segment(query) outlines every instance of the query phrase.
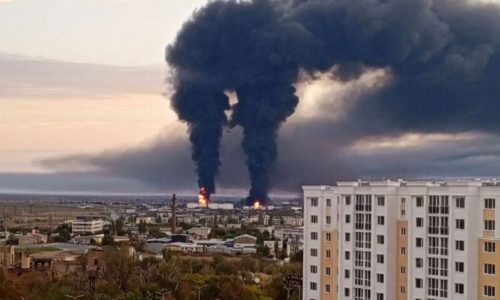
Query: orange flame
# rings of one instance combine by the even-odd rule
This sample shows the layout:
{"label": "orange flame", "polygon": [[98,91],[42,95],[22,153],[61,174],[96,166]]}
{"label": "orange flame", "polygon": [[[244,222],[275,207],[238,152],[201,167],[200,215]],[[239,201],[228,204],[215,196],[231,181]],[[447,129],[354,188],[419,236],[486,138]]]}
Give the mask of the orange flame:
{"label": "orange flame", "polygon": [[253,207],[255,209],[260,209],[261,207],[261,205],[259,201],[255,201],[257,202],[254,202]]}
{"label": "orange flame", "polygon": [[209,200],[208,195],[209,195],[207,189],[205,187],[201,187],[200,190],[198,198],[198,202],[200,206],[207,206]]}

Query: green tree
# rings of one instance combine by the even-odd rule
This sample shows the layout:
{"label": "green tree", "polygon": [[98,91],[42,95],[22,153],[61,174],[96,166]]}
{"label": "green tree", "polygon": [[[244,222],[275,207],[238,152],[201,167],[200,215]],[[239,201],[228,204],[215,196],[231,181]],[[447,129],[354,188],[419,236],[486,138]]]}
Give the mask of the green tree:
{"label": "green tree", "polygon": [[145,222],[141,221],[140,222],[138,225],[138,231],[141,233],[146,233],[148,231],[147,224]]}
{"label": "green tree", "polygon": [[105,234],[102,240],[102,244],[103,246],[108,245],[114,245],[115,243],[113,236],[109,234]]}

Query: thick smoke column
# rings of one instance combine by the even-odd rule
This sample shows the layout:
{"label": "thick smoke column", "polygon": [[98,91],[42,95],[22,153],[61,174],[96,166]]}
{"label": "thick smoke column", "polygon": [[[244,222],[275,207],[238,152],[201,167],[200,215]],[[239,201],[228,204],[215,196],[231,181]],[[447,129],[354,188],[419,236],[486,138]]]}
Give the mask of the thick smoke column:
{"label": "thick smoke column", "polygon": [[[190,137],[193,147],[193,157],[197,164],[201,186],[206,186],[213,192],[213,183],[219,164],[218,147],[223,127],[227,124],[225,110],[229,109],[226,91],[235,92],[238,98],[229,125],[243,127],[243,143],[251,180],[250,201],[266,201],[269,184],[269,171],[277,156],[276,140],[278,128],[294,111],[298,101],[294,88],[301,70],[313,78],[315,74],[329,72],[336,80],[347,81],[357,78],[368,70],[383,69],[388,74],[387,81],[378,91],[364,95],[350,106],[347,119],[334,125],[354,128],[363,134],[410,132],[460,132],[472,130],[499,132],[500,124],[497,112],[500,108],[500,55],[498,50],[500,39],[500,11],[498,5],[474,4],[464,0],[312,0],[290,1],[255,0],[251,1],[215,1],[196,12],[191,20],[185,24],[173,45],[168,48],[167,60],[174,70],[175,86],[173,105],[181,119],[190,123]],[[314,155],[314,144],[310,152],[303,155]]]}
{"label": "thick smoke column", "polygon": [[208,196],[215,191],[215,178],[220,164],[219,157],[219,145],[222,133],[223,126],[228,122],[224,111],[229,108],[228,98],[223,92],[211,91],[206,88],[202,88],[191,82],[177,82],[178,86],[177,91],[172,100],[175,109],[181,119],[187,121],[189,125],[190,140],[192,145],[193,150],[192,157],[197,166],[198,182],[200,188],[208,190]]}

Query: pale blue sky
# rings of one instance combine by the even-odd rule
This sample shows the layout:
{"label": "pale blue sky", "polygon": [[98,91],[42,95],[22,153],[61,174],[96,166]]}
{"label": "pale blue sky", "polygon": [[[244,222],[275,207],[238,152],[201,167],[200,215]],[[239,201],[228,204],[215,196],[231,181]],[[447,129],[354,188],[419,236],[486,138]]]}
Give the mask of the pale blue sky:
{"label": "pale blue sky", "polygon": [[163,50],[168,41],[172,41],[183,22],[192,14],[193,10],[207,2],[206,0],[0,0],[0,52],[19,54],[52,59],[76,62],[121,65],[146,65],[163,63]]}

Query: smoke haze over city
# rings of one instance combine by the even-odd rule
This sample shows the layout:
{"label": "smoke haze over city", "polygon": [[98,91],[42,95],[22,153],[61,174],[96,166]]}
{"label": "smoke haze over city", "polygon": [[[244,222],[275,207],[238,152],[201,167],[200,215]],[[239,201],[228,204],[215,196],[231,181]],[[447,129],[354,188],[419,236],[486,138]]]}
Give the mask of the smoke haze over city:
{"label": "smoke haze over city", "polygon": [[[478,176],[498,177],[500,148],[498,111],[500,91],[498,83],[500,68],[500,8],[498,4],[467,1],[256,1],[250,2],[216,1],[206,6],[204,1],[188,1],[176,8],[184,15],[174,23],[167,24],[159,13],[137,1],[93,1],[92,5],[81,1],[82,21],[90,21],[93,10],[121,9],[125,14],[140,8],[141,16],[155,20],[143,25],[142,30],[155,29],[154,40],[144,41],[144,47],[129,49],[135,54],[124,59],[119,50],[128,45],[121,35],[109,42],[119,55],[81,50],[69,47],[66,51],[37,46],[35,37],[26,36],[24,43],[0,42],[0,100],[5,108],[1,113],[0,136],[6,142],[0,148],[1,189],[8,191],[97,191],[156,192],[169,190],[196,191],[198,184],[186,124],[178,121],[169,101],[179,89],[178,84],[184,77],[171,71],[183,72],[188,77],[196,74],[197,89],[215,91],[224,102],[218,111],[220,126],[213,130],[220,139],[220,157],[209,164],[212,169],[220,163],[220,169],[209,171],[219,192],[244,191],[250,187],[250,179],[273,192],[296,192],[302,183],[331,183],[338,179],[397,177],[413,178]],[[283,111],[266,128],[269,139],[264,147],[253,147],[254,98],[273,107],[281,92],[285,93]],[[0,4],[0,14],[13,18],[34,1],[13,1]],[[90,45],[106,39],[106,29],[96,37],[87,37],[75,20],[73,31]],[[110,32],[120,22],[102,15],[101,25]],[[269,153],[269,159],[252,161],[255,149]],[[171,46],[170,65],[164,62],[165,45]],[[57,27],[63,19],[54,18],[46,27]],[[196,7],[196,14],[181,28]],[[218,140],[210,139],[217,150]],[[69,42],[63,36],[58,43]],[[142,35],[136,30],[130,34]],[[184,120],[193,121],[181,114]]]}

